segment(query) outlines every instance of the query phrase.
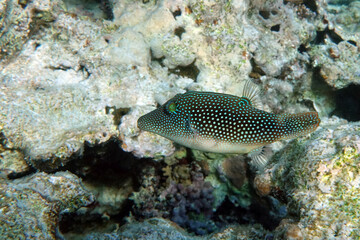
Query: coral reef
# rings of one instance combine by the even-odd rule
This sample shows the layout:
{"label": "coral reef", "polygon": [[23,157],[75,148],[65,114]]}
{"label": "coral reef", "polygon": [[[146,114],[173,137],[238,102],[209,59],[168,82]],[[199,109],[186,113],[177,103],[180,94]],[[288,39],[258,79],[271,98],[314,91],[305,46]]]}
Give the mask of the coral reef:
{"label": "coral reef", "polygon": [[57,239],[62,234],[58,232],[59,213],[73,212],[80,208],[88,205],[94,201],[94,196],[83,187],[79,178],[68,172],[57,172],[59,173],[49,175],[44,173],[39,173],[19,179],[8,181],[4,179],[0,179],[1,218],[0,235],[5,239],[11,239],[15,238],[24,239]]}
{"label": "coral reef", "polygon": [[96,233],[90,234],[84,239],[91,240],[100,240],[131,239],[148,240],[167,239],[171,239],[188,240],[192,239],[196,240],[201,238],[193,236],[187,233],[182,229],[172,222],[168,220],[160,218],[152,218],[146,220],[143,222],[136,222],[124,225],[121,229],[112,233],[105,234],[101,233]]}
{"label": "coral reef", "polygon": [[166,168],[172,168],[172,175],[168,174],[169,170],[165,169],[163,176],[167,178],[163,184],[161,180],[156,174],[154,167],[146,168],[145,167],[141,178],[142,180],[140,191],[134,193],[131,199],[135,202],[134,209],[134,213],[137,218],[164,217],[169,218],[180,226],[185,228],[199,235],[202,235],[213,232],[216,228],[215,224],[211,219],[213,215],[214,199],[213,188],[209,182],[204,181],[204,176],[201,168],[197,163],[183,164],[180,163],[173,166],[169,166]]}
{"label": "coral reef", "polygon": [[152,218],[141,222],[134,222],[126,224],[118,230],[111,233],[91,233],[84,239],[93,240],[98,240],[103,239],[107,240],[122,239],[148,239],[152,240],[161,239],[199,240],[207,239],[211,240],[226,239],[239,239],[243,240],[248,239],[271,239],[272,235],[258,224],[249,226],[234,226],[227,228],[220,232],[203,237],[195,236],[189,234],[172,222],[168,220],[160,218]]}
{"label": "coral reef", "polygon": [[[320,71],[330,85],[339,88],[358,81],[356,50],[357,35],[351,37],[346,33],[356,26],[356,18],[351,22],[342,21],[343,10],[326,15],[328,7],[319,3],[317,7],[280,1],[258,1],[250,3],[195,1],[161,1],[112,3],[105,1],[101,3],[109,10],[103,10],[113,21],[96,21],[92,19],[103,19],[90,14],[93,8],[68,1],[64,4],[37,0],[23,3],[26,12],[41,12],[40,16],[47,20],[45,12],[51,12],[53,21],[46,24],[30,35],[25,27],[18,32],[27,36],[21,42],[22,50],[12,62],[0,64],[2,70],[1,121],[5,137],[16,147],[25,151],[31,165],[42,166],[48,162],[47,170],[52,170],[64,165],[70,156],[81,154],[84,140],[92,143],[105,142],[112,136],[120,137],[123,141],[122,148],[140,157],[154,157],[158,159],[172,154],[175,150],[171,142],[160,137],[139,131],[136,126],[137,117],[155,108],[156,103],[162,103],[174,95],[189,90],[204,90],[240,94],[242,81],[254,77],[264,90],[264,109],[276,112],[289,112],[306,111],[313,107],[306,104],[306,92],[311,90],[311,73],[307,68],[311,61],[313,67],[320,67]],[[346,31],[337,34],[347,41],[331,42],[326,40],[332,30],[327,30],[322,34],[315,29],[336,29],[337,24],[346,26]],[[116,110],[132,108],[123,118],[119,127],[113,115]],[[23,6],[6,0],[2,13],[6,13],[7,5]],[[315,13],[323,16],[329,24],[321,23]],[[11,24],[19,21],[14,18],[2,23]],[[354,2],[349,8],[353,13],[357,7]],[[5,27],[1,33],[8,34]],[[49,163],[49,158],[58,160]]]}
{"label": "coral reef", "polygon": [[[358,238],[359,214],[359,123],[360,119],[359,26],[359,1],[315,1],[277,0],[271,1],[145,0],[141,1],[5,0],[0,2],[0,188],[2,215],[1,236],[52,239],[76,235],[86,239],[117,239],[122,238],[167,239],[301,239]],[[183,148],[160,136],[140,131],[137,127],[138,118],[177,94],[192,90],[210,91],[240,95],[245,80],[251,80],[263,90],[260,99],[262,109],[276,113],[292,113],[317,110],[323,122],[317,133],[295,140],[272,144],[274,154],[266,168],[256,173],[248,168],[246,157],[206,153]],[[190,235],[180,227],[199,235],[207,234],[201,237]],[[92,203],[91,208],[78,209]]]}
{"label": "coral reef", "polygon": [[213,194],[213,188],[209,182],[204,182],[204,178],[202,173],[197,173],[195,172],[192,177],[192,184],[188,186],[184,186],[183,184],[177,184],[171,183],[169,187],[161,194],[161,197],[167,200],[167,208],[171,209],[170,219],[174,222],[192,232],[194,232],[198,235],[202,235],[210,233],[216,229],[216,225],[211,219],[213,212],[214,197]]}
{"label": "coral reef", "polygon": [[3,59],[11,57],[22,49],[25,42],[33,35],[37,33],[42,26],[47,25],[54,21],[59,10],[61,10],[63,6],[63,2],[58,0],[52,1],[47,0],[41,1],[19,1],[5,0],[0,3],[0,27],[1,31],[0,36],[0,59]]}
{"label": "coral reef", "polygon": [[4,149],[0,146],[0,175],[4,175],[1,177],[12,177],[22,175],[24,175],[30,171],[30,168],[27,164],[22,153],[16,150]]}
{"label": "coral reef", "polygon": [[316,239],[327,238],[330,236],[336,236],[340,238],[350,238],[355,239],[359,237],[358,228],[359,224],[358,199],[360,198],[359,185],[359,174],[358,174],[360,163],[359,149],[360,139],[360,128],[359,123],[346,124],[346,122],[335,117],[326,121],[320,130],[315,133],[312,137],[293,142],[275,156],[275,164],[272,170],[274,185],[279,187],[285,191],[289,201],[289,211],[295,213],[299,218],[298,227],[305,239]]}

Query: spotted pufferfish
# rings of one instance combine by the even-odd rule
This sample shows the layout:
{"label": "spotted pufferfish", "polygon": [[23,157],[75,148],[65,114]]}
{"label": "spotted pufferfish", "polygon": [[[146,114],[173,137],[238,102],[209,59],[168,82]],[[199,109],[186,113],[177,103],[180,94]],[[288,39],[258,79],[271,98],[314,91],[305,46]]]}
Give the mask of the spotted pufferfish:
{"label": "spotted pufferfish", "polygon": [[266,164],[267,160],[264,154],[263,147],[278,140],[290,139],[308,134],[316,130],[320,123],[320,119],[317,112],[310,112],[294,114],[276,114],[267,112],[257,108],[256,103],[258,100],[259,91],[254,84],[248,81],[245,84],[242,97],[219,93],[207,92],[190,91],[183,94],[178,94],[158,108],[142,116],[138,120],[138,128],[147,131],[155,133],[187,147],[200,150],[207,152],[224,153],[248,153],[252,160],[251,163],[258,167],[262,167]]}

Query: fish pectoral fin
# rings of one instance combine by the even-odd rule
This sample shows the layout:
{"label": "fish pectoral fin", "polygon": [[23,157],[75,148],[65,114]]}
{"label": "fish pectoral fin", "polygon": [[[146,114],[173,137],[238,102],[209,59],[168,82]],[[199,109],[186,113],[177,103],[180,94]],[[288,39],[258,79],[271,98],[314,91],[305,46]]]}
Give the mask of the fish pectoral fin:
{"label": "fish pectoral fin", "polygon": [[251,159],[250,163],[251,165],[256,167],[259,170],[264,168],[269,160],[268,154],[265,154],[272,149],[266,146],[262,146],[249,152],[248,155]]}
{"label": "fish pectoral fin", "polygon": [[191,118],[192,117],[188,116],[185,121],[185,128],[190,131],[194,133],[198,131],[194,128],[194,127],[191,122]]}
{"label": "fish pectoral fin", "polygon": [[192,137],[195,141],[195,143],[197,139],[198,140],[200,135],[198,130],[195,128],[191,122],[191,117],[189,116],[185,121],[185,125],[186,129],[190,131],[191,133],[192,131]]}

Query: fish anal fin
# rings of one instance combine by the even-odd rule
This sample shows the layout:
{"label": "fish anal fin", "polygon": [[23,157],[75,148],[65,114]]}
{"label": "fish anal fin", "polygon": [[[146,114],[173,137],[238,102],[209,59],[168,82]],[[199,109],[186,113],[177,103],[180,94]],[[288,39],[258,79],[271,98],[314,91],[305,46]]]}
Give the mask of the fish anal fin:
{"label": "fish anal fin", "polygon": [[269,159],[267,152],[270,151],[270,148],[266,146],[262,146],[262,147],[257,148],[248,153],[248,155],[251,159],[250,164],[255,167],[259,170],[263,169],[266,165],[268,163]]}

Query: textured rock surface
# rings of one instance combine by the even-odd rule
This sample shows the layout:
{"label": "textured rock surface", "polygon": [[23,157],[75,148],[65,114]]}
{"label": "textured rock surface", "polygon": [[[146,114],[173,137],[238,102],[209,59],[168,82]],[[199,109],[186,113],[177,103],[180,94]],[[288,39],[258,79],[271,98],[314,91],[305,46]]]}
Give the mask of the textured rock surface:
{"label": "textured rock surface", "polygon": [[20,179],[9,181],[0,178],[0,209],[1,213],[0,220],[0,234],[3,239],[56,239],[61,235],[58,230],[59,214],[63,212],[72,212],[93,202],[93,195],[82,187],[80,179],[74,175],[67,172],[57,172],[59,173],[49,175],[44,173],[39,173]]}
{"label": "textured rock surface", "polygon": [[3,177],[8,176],[20,174],[24,174],[30,170],[30,168],[27,164],[24,158],[24,156],[21,152],[13,150],[5,149],[0,148],[0,175],[3,175]]}
{"label": "textured rock surface", "polygon": [[97,240],[104,239],[108,240],[117,239],[148,239],[152,240],[163,239],[173,239],[188,240],[192,239],[196,240],[209,239],[213,240],[222,239],[258,239],[264,239],[268,234],[269,238],[271,235],[259,225],[255,225],[251,227],[236,226],[230,227],[218,233],[209,236],[203,237],[197,237],[189,234],[185,232],[175,224],[170,221],[164,219],[158,218],[153,218],[147,220],[143,222],[136,222],[127,224],[122,227],[117,231],[113,233],[105,234],[97,233],[89,235],[86,239],[93,240]]}
{"label": "textured rock surface", "polygon": [[42,26],[49,24],[55,20],[57,12],[63,8],[63,2],[58,0],[52,1],[48,0],[38,1],[20,1],[6,0],[0,2],[0,27],[1,31],[0,36],[0,59],[11,57],[19,51],[21,50],[24,44],[32,35],[37,33]]}
{"label": "textured rock surface", "polygon": [[324,122],[319,130],[308,139],[296,140],[292,142],[283,150],[276,154],[273,167],[271,171],[274,185],[285,191],[289,201],[288,205],[289,211],[299,217],[299,221],[295,224],[305,239],[322,239],[331,236],[336,236],[341,239],[354,239],[359,238],[359,219],[360,179],[359,175],[360,157],[360,127],[359,123],[346,124],[348,123],[335,117]]}
{"label": "textured rock surface", "polygon": [[[321,129],[310,137],[273,144],[275,158],[262,174],[244,170],[247,161],[236,157],[188,151],[159,136],[137,130],[137,119],[175,95],[190,90],[216,91],[239,95],[244,80],[252,79],[263,91],[261,97],[262,109],[278,113],[293,113],[316,109],[323,119],[335,114],[351,121],[360,121],[359,89],[359,1],[343,1],[341,6],[332,4],[339,1],[236,1],[158,0],[142,1],[4,0],[0,4],[0,177],[4,178],[0,183],[2,215],[7,222],[1,225],[1,234],[10,238],[15,235],[28,234],[27,238],[42,236],[48,239],[60,236],[57,223],[60,212],[70,212],[93,201],[93,196],[82,187],[78,178],[69,173],[46,174],[39,173],[14,180],[6,180],[39,170],[52,172],[61,169],[70,169],[86,179],[88,188],[98,197],[95,206],[80,213],[67,216],[67,223],[84,235],[94,230],[81,221],[94,218],[116,227],[131,213],[135,213],[135,219],[142,220],[153,217],[171,217],[171,210],[175,205],[188,206],[190,218],[180,214],[174,215],[190,222],[195,217],[202,222],[209,219],[226,229],[206,237],[214,239],[302,239],[331,238],[335,234],[344,238],[359,237],[355,230],[358,224],[359,173],[359,123],[350,123],[334,118],[325,121]],[[152,219],[126,224],[119,232],[90,234],[89,239],[113,239],[137,235],[146,238],[195,239],[166,219]],[[115,155],[105,146],[117,138],[115,145],[139,157],[149,157],[147,165],[136,167],[128,163],[135,159],[123,154]],[[209,216],[193,215],[192,200],[203,205],[206,199],[212,203],[213,211]],[[84,154],[84,149],[93,145],[109,153],[96,159]],[[195,173],[202,173],[201,184],[195,184],[191,177]],[[159,196],[166,190],[174,192],[160,203]],[[199,189],[211,190],[211,197],[208,192],[199,198]],[[189,192],[198,189],[187,196],[175,196],[182,191]],[[260,223],[272,230],[271,234],[255,223]],[[98,175],[110,175],[103,179]]]}
{"label": "textured rock surface", "polygon": [[163,239],[179,239],[181,240],[200,239],[202,238],[192,236],[187,233],[182,229],[172,222],[161,218],[153,218],[147,220],[143,222],[136,222],[129,224],[124,225],[122,228],[115,232],[107,234],[96,233],[94,234],[90,234],[84,239],[93,240],[98,240],[103,239],[107,240],[124,239],[154,240]]}
{"label": "textured rock surface", "polygon": [[[204,90],[240,94],[242,81],[254,77],[264,90],[264,109],[277,112],[295,112],[308,110],[303,94],[310,89],[310,79],[307,67],[309,62],[321,69],[321,73],[330,86],[339,88],[358,81],[359,75],[356,67],[359,60],[356,45],[359,36],[346,34],[356,26],[358,5],[354,3],[349,8],[355,17],[350,21],[345,21],[344,12],[340,9],[334,12],[327,4],[318,3],[317,8],[305,5],[279,1],[232,2],[182,1],[114,2],[111,6],[113,21],[104,21],[98,13],[91,14],[91,7],[82,9],[81,4],[40,1],[20,2],[8,1],[2,3],[1,13],[5,16],[6,10],[24,8],[29,16],[24,28],[19,28],[21,48],[7,52],[8,56],[19,55],[10,62],[5,61],[0,64],[2,83],[0,100],[2,132],[12,145],[25,151],[25,155],[30,157],[30,163],[36,167],[48,162],[47,170],[55,169],[66,163],[66,159],[75,154],[81,154],[84,141],[95,143],[105,142],[112,136],[120,136],[123,141],[123,148],[138,156],[155,157],[168,156],[175,150],[170,141],[152,134],[140,133],[136,126],[137,118],[176,94],[189,90]],[[334,37],[328,32],[341,27],[345,29],[342,33],[344,41],[328,42]],[[29,22],[36,23],[38,18],[40,22],[35,32],[29,35]],[[11,18],[1,23],[9,25],[23,21]],[[119,128],[120,111],[124,115],[130,107],[130,112],[123,118]],[[4,40],[9,32],[5,26],[2,31]],[[314,26],[324,30],[324,38]],[[329,24],[321,23],[318,18],[324,18]],[[72,13],[61,10],[67,6]],[[315,42],[320,38],[320,46]],[[58,160],[44,161],[51,158]]]}

